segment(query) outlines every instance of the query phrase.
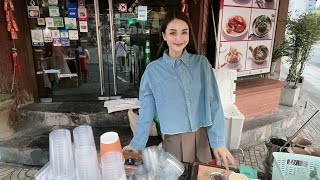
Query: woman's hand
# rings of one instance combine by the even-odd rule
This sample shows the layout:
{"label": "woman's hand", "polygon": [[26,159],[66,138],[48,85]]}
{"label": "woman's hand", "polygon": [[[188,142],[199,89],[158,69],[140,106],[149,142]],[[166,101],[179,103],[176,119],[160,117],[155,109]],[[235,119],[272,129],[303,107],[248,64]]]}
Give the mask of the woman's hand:
{"label": "woman's hand", "polygon": [[217,164],[220,164],[222,158],[223,162],[223,163],[227,170],[229,170],[229,162],[234,166],[232,167],[236,168],[236,164],[234,158],[227,148],[225,147],[221,147],[223,148],[214,148],[212,149],[214,153],[214,155],[217,161]]}
{"label": "woman's hand", "polygon": [[136,149],[131,147],[132,146],[128,145],[123,148],[123,152],[125,152],[125,151],[130,153],[137,154],[139,153],[139,150]]}

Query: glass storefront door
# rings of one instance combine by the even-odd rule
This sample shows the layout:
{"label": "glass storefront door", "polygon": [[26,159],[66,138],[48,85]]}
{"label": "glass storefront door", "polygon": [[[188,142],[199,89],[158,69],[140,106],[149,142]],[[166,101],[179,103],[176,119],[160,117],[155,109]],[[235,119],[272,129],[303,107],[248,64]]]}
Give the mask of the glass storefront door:
{"label": "glass storefront door", "polygon": [[[76,1],[72,0],[54,1],[34,1],[33,9],[39,9],[39,17],[29,18],[30,31],[32,42],[32,46],[36,70],[40,101],[46,102],[83,101],[94,101],[108,99],[112,98],[119,94],[118,89],[126,89],[131,92],[135,91],[134,83],[131,83],[127,77],[128,66],[125,67],[125,76],[117,73],[116,64],[112,54],[111,37],[112,37],[110,25],[108,6],[104,5],[99,7],[99,0]],[[128,96],[134,95],[129,93]]]}
{"label": "glass storefront door", "polygon": [[[147,62],[155,59],[155,55],[160,43],[159,29],[162,20],[165,14],[168,9],[173,9],[179,6],[180,1],[170,1],[165,3],[155,4],[145,2],[142,5],[139,1],[125,0],[121,2],[109,0],[58,0],[42,1],[34,6],[38,6],[40,14],[38,18],[29,18],[30,30],[40,97],[42,101],[52,101],[56,102],[71,101],[89,101],[106,100],[116,98],[120,96],[124,98],[129,97],[138,97],[138,89],[140,80]],[[144,21],[138,18],[138,9],[142,6],[147,7],[147,17]],[[122,4],[127,4],[127,12],[120,12],[119,7]]]}

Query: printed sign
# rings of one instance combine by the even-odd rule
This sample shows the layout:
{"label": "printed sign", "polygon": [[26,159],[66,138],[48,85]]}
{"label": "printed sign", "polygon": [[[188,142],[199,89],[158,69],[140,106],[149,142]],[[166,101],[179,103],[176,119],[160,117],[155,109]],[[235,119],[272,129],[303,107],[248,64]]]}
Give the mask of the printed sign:
{"label": "printed sign", "polygon": [[231,0],[223,0],[220,5],[220,14],[218,34],[218,44],[216,56],[216,69],[227,69],[236,70],[238,77],[266,73],[270,72],[271,60],[274,38],[277,16],[279,0],[267,1],[245,0],[247,1]]}
{"label": "printed sign", "polygon": [[69,39],[72,40],[78,40],[79,39],[78,35],[78,31],[76,30],[69,30]]}
{"label": "printed sign", "polygon": [[78,6],[85,6],[85,0],[78,0]]}
{"label": "printed sign", "polygon": [[44,26],[45,24],[45,19],[43,18],[37,18],[37,24],[40,26]]}
{"label": "printed sign", "polygon": [[52,38],[60,38],[60,31],[58,30],[51,30]]}
{"label": "printed sign", "polygon": [[68,6],[68,17],[71,18],[78,18],[78,11],[77,4],[73,3],[69,3]]}
{"label": "printed sign", "polygon": [[147,21],[147,6],[138,6],[138,20],[143,21]]}
{"label": "printed sign", "polygon": [[67,38],[61,38],[61,45],[64,46],[70,46],[70,40]]}
{"label": "printed sign", "polygon": [[49,16],[52,17],[59,17],[60,16],[59,7],[55,6],[49,6]]}
{"label": "printed sign", "polygon": [[54,18],[53,19],[54,23],[54,27],[64,27],[63,18],[61,17],[56,17]]}
{"label": "printed sign", "polygon": [[35,46],[44,46],[43,31],[41,30],[32,29],[31,32],[32,45]]}
{"label": "printed sign", "polygon": [[127,3],[120,3],[118,6],[118,11],[121,12],[127,12]]}
{"label": "printed sign", "polygon": [[58,0],[48,0],[48,4],[51,5],[58,5]]}
{"label": "printed sign", "polygon": [[52,37],[51,30],[49,29],[45,29],[43,30],[44,42],[52,42]]}
{"label": "printed sign", "polygon": [[26,5],[29,6],[39,6],[39,4],[38,0],[26,0]]}
{"label": "printed sign", "polygon": [[70,18],[66,17],[64,18],[65,22],[65,28],[68,29],[77,29],[77,25],[76,18]]}
{"label": "printed sign", "polygon": [[79,21],[80,32],[88,32],[88,26],[87,21]]}
{"label": "printed sign", "polygon": [[40,13],[39,6],[29,6],[27,7],[28,13],[28,17],[31,18],[39,18],[40,17]]}
{"label": "printed sign", "polygon": [[60,37],[63,38],[69,38],[68,31],[69,30],[60,30]]}
{"label": "printed sign", "polygon": [[81,21],[87,21],[88,20],[87,13],[87,9],[83,7],[80,7],[78,10],[78,20]]}
{"label": "printed sign", "polygon": [[61,39],[59,38],[53,38],[53,46],[62,46],[61,41]]}
{"label": "printed sign", "polygon": [[50,27],[54,27],[54,23],[53,18],[45,18],[46,23],[46,27],[49,28]]}

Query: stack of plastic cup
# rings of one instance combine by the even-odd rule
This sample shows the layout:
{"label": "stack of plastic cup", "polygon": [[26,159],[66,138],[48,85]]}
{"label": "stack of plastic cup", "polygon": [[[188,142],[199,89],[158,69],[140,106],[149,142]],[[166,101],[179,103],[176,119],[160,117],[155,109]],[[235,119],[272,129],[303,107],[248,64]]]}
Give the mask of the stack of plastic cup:
{"label": "stack of plastic cup", "polygon": [[88,125],[82,125],[78,127],[76,127],[73,131],[73,135],[75,148],[90,146],[95,148],[96,150],[96,147],[93,134],[92,127]]}
{"label": "stack of plastic cup", "polygon": [[98,163],[97,153],[93,134],[92,127],[88,125],[81,125],[73,130],[74,144],[75,150],[76,168],[78,180],[100,180],[101,178],[101,172]]}
{"label": "stack of plastic cup", "polygon": [[155,173],[154,173],[151,171],[148,172],[148,171],[145,167],[144,165],[140,165],[137,170],[136,170],[134,175],[133,178],[135,180],[152,180],[157,179]]}
{"label": "stack of plastic cup", "polygon": [[74,163],[74,159],[71,141],[71,138],[70,131],[66,129],[60,129],[52,131],[49,135],[49,141],[50,161],[50,165],[49,180],[76,180],[76,176]]}
{"label": "stack of plastic cup", "polygon": [[122,157],[122,153],[116,152],[108,152],[104,154],[101,159],[102,177],[103,180],[126,180],[126,176],[124,166]]}
{"label": "stack of plastic cup", "polygon": [[97,156],[96,149],[92,147],[88,146],[84,147],[76,148],[75,151],[75,158],[76,162],[77,180],[99,180],[101,179],[100,172],[97,160]]}

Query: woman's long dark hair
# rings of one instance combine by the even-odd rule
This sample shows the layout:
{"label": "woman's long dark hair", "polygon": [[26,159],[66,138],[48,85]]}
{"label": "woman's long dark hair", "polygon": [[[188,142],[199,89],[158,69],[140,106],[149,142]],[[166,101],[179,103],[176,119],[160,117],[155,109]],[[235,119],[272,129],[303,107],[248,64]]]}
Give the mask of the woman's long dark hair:
{"label": "woman's long dark hair", "polygon": [[198,54],[195,44],[194,36],[191,23],[189,19],[184,13],[177,11],[169,11],[165,16],[160,30],[161,30],[160,34],[161,38],[161,44],[158,51],[157,50],[156,59],[162,57],[163,53],[168,47],[167,43],[163,38],[162,33],[165,33],[167,26],[172,20],[177,19],[181,20],[187,23],[187,24],[189,28],[189,42],[186,47],[186,50],[190,53],[194,54]]}

